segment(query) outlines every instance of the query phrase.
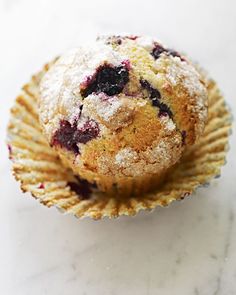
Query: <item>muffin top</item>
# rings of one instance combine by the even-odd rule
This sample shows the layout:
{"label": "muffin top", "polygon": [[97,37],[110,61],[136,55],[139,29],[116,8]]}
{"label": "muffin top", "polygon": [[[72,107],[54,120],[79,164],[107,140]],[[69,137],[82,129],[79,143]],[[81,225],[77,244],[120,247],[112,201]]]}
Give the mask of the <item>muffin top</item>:
{"label": "muffin top", "polygon": [[44,132],[50,144],[57,150],[63,161],[77,173],[88,179],[99,175],[115,177],[132,177],[160,173],[176,163],[180,158],[186,146],[193,144],[203,132],[207,115],[207,92],[202,78],[194,66],[186,57],[175,51],[148,37],[128,36],[106,36],[98,38],[91,46],[81,47],[71,50],[60,57],[50,68],[43,78],[40,87],[39,110],[40,122]]}

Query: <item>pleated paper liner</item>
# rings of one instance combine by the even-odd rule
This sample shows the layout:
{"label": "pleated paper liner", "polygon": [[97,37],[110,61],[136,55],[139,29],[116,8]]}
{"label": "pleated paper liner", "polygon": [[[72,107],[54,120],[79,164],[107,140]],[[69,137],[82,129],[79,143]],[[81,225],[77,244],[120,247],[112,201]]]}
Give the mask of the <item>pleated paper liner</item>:
{"label": "pleated paper liner", "polygon": [[11,110],[11,115],[8,130],[8,145],[10,158],[13,163],[13,172],[16,179],[20,181],[22,190],[30,193],[43,204],[48,207],[55,206],[63,212],[71,213],[80,218],[88,216],[95,219],[99,219],[103,217],[117,217],[121,215],[134,215],[141,209],[152,209],[158,206],[168,206],[172,201],[182,199],[190,194],[198,187],[207,183],[213,178],[219,176],[221,168],[225,163],[225,158],[228,147],[228,139],[231,127],[231,115],[219,90],[216,83],[212,80],[208,80],[209,104],[209,114],[205,132],[200,141],[186,151],[179,164],[175,166],[163,184],[155,191],[137,197],[123,198],[109,197],[95,190],[93,192],[89,198],[87,198],[88,189],[85,189],[79,196],[80,182],[75,177],[72,172],[63,166],[55,151],[49,146],[42,133],[38,120],[38,112],[37,103],[39,82],[50,65],[46,65],[43,70],[33,77],[29,83],[24,86],[14,105]]}

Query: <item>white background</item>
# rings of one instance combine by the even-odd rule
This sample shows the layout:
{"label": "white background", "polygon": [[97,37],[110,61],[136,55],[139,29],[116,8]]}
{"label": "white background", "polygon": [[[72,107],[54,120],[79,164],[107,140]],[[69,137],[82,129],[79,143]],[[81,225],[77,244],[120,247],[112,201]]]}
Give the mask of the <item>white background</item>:
{"label": "white background", "polygon": [[85,41],[94,39],[97,33],[115,33],[126,32],[156,36],[169,45],[186,52],[195,60],[200,62],[218,82],[234,113],[236,109],[236,2],[232,0],[200,0],[156,1],[152,0],[138,1],[126,0],[78,1],[62,0],[52,1],[0,0],[0,174],[0,295],[53,295],[88,294],[105,295],[109,294],[140,295],[150,294],[173,295],[230,295],[236,294],[236,200],[236,135],[231,136],[231,149],[228,155],[228,162],[222,171],[222,177],[212,183],[210,187],[199,189],[193,197],[187,200],[173,204],[167,209],[158,209],[151,213],[142,212],[133,218],[123,217],[116,220],[104,220],[100,221],[84,220],[80,221],[71,216],[64,216],[54,209],[48,209],[40,205],[27,194],[23,195],[10,172],[10,166],[4,141],[6,125],[9,115],[9,109],[22,84],[28,81],[29,77],[45,63],[68,48],[76,46]]}

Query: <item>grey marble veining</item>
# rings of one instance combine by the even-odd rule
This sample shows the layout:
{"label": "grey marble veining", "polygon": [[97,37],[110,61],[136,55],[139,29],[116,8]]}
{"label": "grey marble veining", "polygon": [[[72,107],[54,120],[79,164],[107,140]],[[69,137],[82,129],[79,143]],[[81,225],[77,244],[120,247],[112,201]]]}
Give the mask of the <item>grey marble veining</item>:
{"label": "grey marble veining", "polygon": [[68,48],[93,38],[97,33],[118,32],[123,31],[157,36],[165,42],[185,51],[207,69],[219,83],[234,113],[236,109],[235,84],[236,21],[235,16],[236,5],[234,0],[223,1],[199,0],[135,1],[129,0],[123,1],[57,1],[1,0],[0,5],[0,34],[1,38],[0,55],[0,147],[0,183],[1,187],[0,226],[0,294],[13,295],[62,295],[66,294],[97,295],[160,295],[236,295],[236,289],[236,159],[234,154],[236,146],[236,135],[231,135],[231,148],[221,177],[211,183],[209,187],[200,189],[190,198],[173,204],[168,208],[160,208],[150,213],[142,212],[135,217],[122,217],[116,220],[102,220],[96,222],[88,219],[78,220],[72,216],[60,214],[56,209],[48,209],[42,206],[27,194],[23,195],[10,172],[10,164],[7,158],[7,151],[4,147],[5,130],[8,118],[8,111],[22,84],[48,60]]}

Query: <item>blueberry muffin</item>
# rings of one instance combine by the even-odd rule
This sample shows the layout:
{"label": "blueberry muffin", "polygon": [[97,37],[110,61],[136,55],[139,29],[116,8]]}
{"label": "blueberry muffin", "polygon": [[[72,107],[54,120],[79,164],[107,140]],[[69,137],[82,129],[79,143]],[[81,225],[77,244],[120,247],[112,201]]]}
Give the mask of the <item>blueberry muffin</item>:
{"label": "blueberry muffin", "polygon": [[152,189],[160,184],[171,167],[179,161],[186,147],[194,144],[203,133],[207,115],[207,91],[202,77],[192,63],[183,55],[150,38],[134,36],[107,36],[98,38],[91,46],[81,47],[71,50],[60,57],[50,68],[43,78],[40,84],[39,111],[40,124],[49,143],[57,152],[65,165],[71,168],[75,174],[95,185],[99,190],[110,194],[129,195],[137,195]]}

